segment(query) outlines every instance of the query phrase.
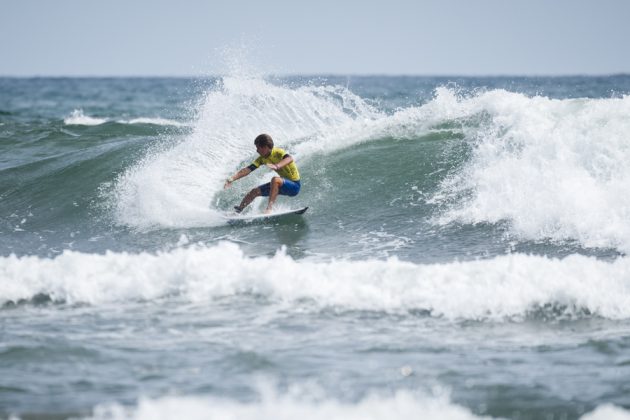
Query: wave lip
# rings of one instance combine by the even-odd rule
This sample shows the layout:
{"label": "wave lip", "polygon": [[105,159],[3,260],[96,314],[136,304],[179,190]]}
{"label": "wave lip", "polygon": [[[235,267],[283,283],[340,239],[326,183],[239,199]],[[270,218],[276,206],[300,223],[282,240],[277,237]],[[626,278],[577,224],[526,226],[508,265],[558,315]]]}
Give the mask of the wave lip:
{"label": "wave lip", "polygon": [[79,109],[75,109],[71,114],[64,119],[64,124],[69,125],[75,125],[94,126],[103,124],[109,121],[104,118],[99,118],[88,116],[84,114],[83,110]]}
{"label": "wave lip", "polygon": [[248,258],[236,245],[225,242],[213,247],[178,248],[168,252],[131,254],[109,252],[104,255],[86,254],[67,251],[53,259],[11,256],[0,259],[0,304],[32,299],[38,295],[49,296],[51,300],[72,303],[82,302],[96,305],[113,301],[131,301],[181,296],[194,302],[246,294],[263,296],[273,302],[285,302],[298,306],[311,301],[307,306],[315,311],[328,308],[343,311],[361,310],[400,313],[420,311],[431,316],[455,320],[521,320],[542,310],[550,312],[544,315],[562,319],[596,316],[612,319],[630,319],[630,258],[620,258],[611,263],[575,254],[562,260],[519,254],[501,256],[486,260],[423,265],[400,261],[396,259],[355,261],[336,260],[324,262],[294,260],[281,251],[272,257]]}

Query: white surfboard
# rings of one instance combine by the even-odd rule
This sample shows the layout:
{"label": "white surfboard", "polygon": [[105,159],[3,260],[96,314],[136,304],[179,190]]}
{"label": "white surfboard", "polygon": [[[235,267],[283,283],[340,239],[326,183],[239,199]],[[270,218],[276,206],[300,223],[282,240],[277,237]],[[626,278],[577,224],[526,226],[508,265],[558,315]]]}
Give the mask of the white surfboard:
{"label": "white surfboard", "polygon": [[267,214],[262,213],[242,215],[240,214],[228,214],[224,216],[227,220],[229,224],[245,223],[257,221],[269,221],[278,219],[294,215],[302,215],[307,211],[308,207],[303,207],[298,209],[282,210],[278,211]]}

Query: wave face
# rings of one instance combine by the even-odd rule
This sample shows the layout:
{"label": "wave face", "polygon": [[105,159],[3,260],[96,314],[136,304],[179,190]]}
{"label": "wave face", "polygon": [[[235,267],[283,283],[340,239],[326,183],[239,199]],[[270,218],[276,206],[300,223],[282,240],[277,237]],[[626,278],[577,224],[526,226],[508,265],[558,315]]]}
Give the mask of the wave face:
{"label": "wave face", "polygon": [[[173,148],[152,153],[121,176],[116,185],[116,218],[120,224],[142,229],[207,226],[216,226],[222,223],[216,212],[226,210],[226,200],[237,201],[237,196],[222,192],[223,179],[255,157],[251,140],[264,129],[308,168],[306,182],[313,180],[326,184],[334,182],[327,174],[337,170],[330,163],[354,148],[370,148],[369,143],[377,143],[382,155],[400,157],[395,170],[387,166],[388,158],[372,161],[363,156],[336,164],[354,169],[355,174],[369,172],[368,166],[383,164],[384,182],[396,188],[418,179],[444,172],[449,176],[433,176],[416,203],[436,215],[433,221],[437,226],[450,224],[507,223],[511,234],[516,238],[533,241],[576,241],[584,247],[614,248],[626,253],[630,246],[629,214],[630,196],[624,193],[630,184],[630,172],[625,164],[630,156],[625,135],[629,128],[630,97],[602,99],[553,99],[510,92],[500,89],[462,94],[455,88],[440,87],[426,103],[386,112],[344,88],[333,86],[280,87],[260,79],[224,78],[202,98],[193,132]],[[370,188],[370,178],[351,175],[355,192]],[[367,194],[359,204],[373,208],[381,206],[379,194]],[[410,150],[407,142],[428,143],[435,140],[441,141],[438,147]],[[419,166],[426,165],[439,158],[444,166],[423,174]],[[332,191],[329,199],[344,202],[344,192]],[[402,200],[413,191],[401,191],[395,199]]]}
{"label": "wave face", "polygon": [[[172,149],[152,154],[128,171],[119,179],[116,189],[116,216],[120,223],[139,228],[212,226],[222,222],[212,204],[215,197],[222,189],[225,178],[239,169],[238,165],[254,151],[253,140],[261,131],[261,127],[277,139],[283,139],[282,147],[293,148],[295,143],[310,140],[315,143],[321,136],[358,119],[370,118],[377,113],[349,91],[334,87],[304,87],[293,89],[276,86],[259,79],[244,79],[224,78],[201,100],[198,118],[192,134]],[[296,157],[302,159],[308,157],[296,150]]]}
{"label": "wave face", "polygon": [[[37,226],[68,225],[68,214],[87,225],[97,213],[101,232],[112,227],[146,233],[172,229],[219,228],[226,225],[222,216],[250,189],[268,180],[270,173],[263,168],[224,192],[223,180],[256,157],[252,139],[265,130],[296,158],[303,174],[303,192],[294,200],[280,200],[280,206],[304,205],[339,220],[350,214],[353,219],[376,220],[376,228],[343,241],[368,244],[379,234],[405,249],[424,242],[422,236],[461,234],[456,225],[489,230],[531,251],[541,242],[564,248],[600,249],[626,253],[630,245],[628,184],[630,176],[626,167],[629,151],[626,138],[630,97],[601,92],[609,97],[570,97],[577,92],[567,87],[562,98],[536,94],[544,84],[529,86],[527,80],[520,81],[521,92],[506,91],[500,78],[487,80],[483,88],[438,80],[368,79],[355,87],[359,95],[341,81],[273,80],[244,76],[213,79],[197,89],[196,96],[180,96],[177,115],[160,114],[154,98],[134,102],[134,113],[110,97],[118,88],[125,99],[131,88],[115,80],[83,85],[62,79],[58,91],[91,92],[113,102],[114,113],[87,107],[74,98],[63,103],[61,119],[29,121],[19,104],[4,104],[3,128],[10,152],[0,164],[3,205],[12,219],[5,228],[19,233],[23,219]],[[169,84],[167,80],[138,81],[139,86],[157,94]],[[390,228],[380,233],[384,217],[391,217]],[[406,99],[399,92],[414,92],[419,96]],[[40,105],[39,114],[50,112]]]}

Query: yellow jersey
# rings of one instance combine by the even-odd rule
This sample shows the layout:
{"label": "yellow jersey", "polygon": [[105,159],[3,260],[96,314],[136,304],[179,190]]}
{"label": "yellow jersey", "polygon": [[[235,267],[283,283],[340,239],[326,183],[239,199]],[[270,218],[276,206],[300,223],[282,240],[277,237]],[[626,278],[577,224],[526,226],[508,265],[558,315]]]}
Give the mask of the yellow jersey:
{"label": "yellow jersey", "polygon": [[[288,155],[283,149],[274,147],[268,157],[259,156],[249,167],[253,170],[263,165],[270,164],[276,164]],[[300,176],[295,160],[276,171],[280,177],[293,181],[300,181]]]}

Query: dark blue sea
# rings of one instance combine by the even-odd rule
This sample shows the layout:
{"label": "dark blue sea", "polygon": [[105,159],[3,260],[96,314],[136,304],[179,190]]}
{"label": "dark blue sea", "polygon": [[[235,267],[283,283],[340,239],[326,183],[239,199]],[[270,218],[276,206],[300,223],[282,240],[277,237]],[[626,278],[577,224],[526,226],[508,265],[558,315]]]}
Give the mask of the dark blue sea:
{"label": "dark blue sea", "polygon": [[[0,78],[0,419],[374,419],[630,419],[630,147],[630,75],[591,77],[402,77],[332,76],[273,77],[230,75],[204,78]],[[294,157],[302,176],[302,190],[296,198],[279,197],[276,209],[309,206],[305,215],[232,225],[225,218],[246,192],[274,176],[263,167],[224,190],[224,180],[257,157],[253,138],[265,132]],[[259,197],[246,212],[262,213],[267,202]]]}

